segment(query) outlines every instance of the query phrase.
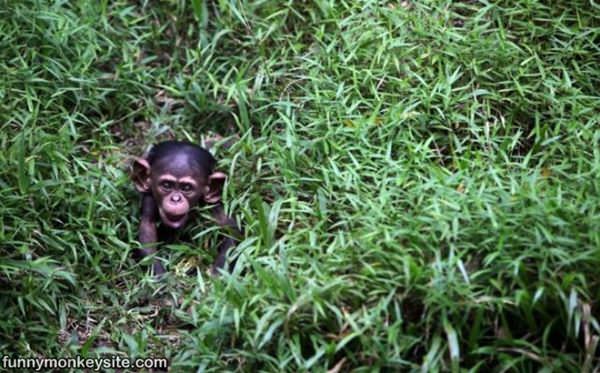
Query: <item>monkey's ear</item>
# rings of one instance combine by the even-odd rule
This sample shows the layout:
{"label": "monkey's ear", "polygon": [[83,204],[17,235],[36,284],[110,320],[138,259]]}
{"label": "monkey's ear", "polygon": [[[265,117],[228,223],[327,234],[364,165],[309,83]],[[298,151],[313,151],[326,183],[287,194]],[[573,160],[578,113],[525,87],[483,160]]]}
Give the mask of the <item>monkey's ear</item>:
{"label": "monkey's ear", "polygon": [[227,177],[224,173],[218,171],[211,174],[208,178],[207,192],[204,195],[204,200],[208,203],[216,203],[220,201],[224,183]]}
{"label": "monkey's ear", "polygon": [[135,158],[132,165],[132,169],[131,178],[134,183],[137,190],[141,193],[150,192],[150,175],[151,169],[149,164],[146,159],[142,158]]}

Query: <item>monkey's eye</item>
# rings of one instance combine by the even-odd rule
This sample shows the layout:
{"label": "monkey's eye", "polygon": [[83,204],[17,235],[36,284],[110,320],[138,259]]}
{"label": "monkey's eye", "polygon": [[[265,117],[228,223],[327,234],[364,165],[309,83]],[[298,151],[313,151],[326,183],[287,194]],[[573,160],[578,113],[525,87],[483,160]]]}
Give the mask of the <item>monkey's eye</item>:
{"label": "monkey's eye", "polygon": [[184,192],[188,192],[192,191],[193,188],[191,184],[187,183],[182,183],[180,186],[181,190]]}
{"label": "monkey's eye", "polygon": [[173,188],[173,182],[171,181],[162,181],[160,184],[161,187],[167,190],[169,190]]}

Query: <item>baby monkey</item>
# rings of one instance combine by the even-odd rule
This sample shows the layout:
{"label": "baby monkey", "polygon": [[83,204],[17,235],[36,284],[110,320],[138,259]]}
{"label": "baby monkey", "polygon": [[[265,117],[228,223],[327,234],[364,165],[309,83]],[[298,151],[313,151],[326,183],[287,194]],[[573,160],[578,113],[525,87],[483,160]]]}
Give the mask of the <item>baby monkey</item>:
{"label": "baby monkey", "polygon": [[[136,259],[141,259],[156,252],[155,244],[173,236],[175,232],[184,227],[190,218],[192,208],[197,205],[213,204],[212,214],[218,224],[229,229],[236,235],[240,234],[235,221],[225,214],[221,201],[222,189],[227,176],[223,173],[215,170],[216,161],[208,151],[193,143],[178,141],[165,141],[153,146],[145,156],[134,160],[132,171],[132,178],[136,188],[141,194],[141,215],[138,239],[144,247],[133,252]],[[224,266],[228,249],[235,245],[235,240],[226,236],[219,246],[216,259],[210,270],[214,276]],[[160,275],[165,274],[165,269],[159,260],[155,260],[152,266],[153,274]],[[156,227],[159,221],[162,225],[160,231]]]}

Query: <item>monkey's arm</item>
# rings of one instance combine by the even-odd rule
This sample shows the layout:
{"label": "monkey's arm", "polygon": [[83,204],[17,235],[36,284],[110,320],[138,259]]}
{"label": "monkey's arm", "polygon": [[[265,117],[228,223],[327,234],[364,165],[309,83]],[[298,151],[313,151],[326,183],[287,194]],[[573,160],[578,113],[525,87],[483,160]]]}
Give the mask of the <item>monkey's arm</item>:
{"label": "monkey's arm", "polygon": [[[144,193],[142,197],[141,208],[141,214],[138,239],[142,245],[142,249],[137,250],[134,254],[137,259],[142,259],[145,257],[156,253],[156,245],[158,241],[158,237],[156,225],[157,217],[157,207],[153,197],[150,193]],[[166,272],[162,264],[159,260],[155,260],[152,265],[153,273],[156,275],[161,275]]]}
{"label": "monkey's arm", "polygon": [[[241,236],[241,232],[234,220],[225,213],[223,206],[219,203],[213,208],[212,213],[217,223],[228,231],[229,235],[233,235],[238,238]],[[211,275],[218,275],[218,270],[224,268],[225,263],[228,250],[236,244],[237,240],[229,236],[225,236],[219,246],[217,256],[211,268]]]}

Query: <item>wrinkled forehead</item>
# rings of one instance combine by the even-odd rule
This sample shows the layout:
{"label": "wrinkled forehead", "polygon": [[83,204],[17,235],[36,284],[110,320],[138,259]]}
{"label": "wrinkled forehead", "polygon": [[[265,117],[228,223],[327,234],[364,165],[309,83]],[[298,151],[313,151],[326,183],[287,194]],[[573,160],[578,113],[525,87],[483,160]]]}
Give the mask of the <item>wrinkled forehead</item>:
{"label": "wrinkled forehead", "polygon": [[203,181],[207,179],[206,170],[196,161],[184,153],[178,153],[176,154],[169,155],[155,161],[152,165],[152,170],[154,175],[159,176],[166,174],[172,175],[178,178],[188,176],[200,181]]}

